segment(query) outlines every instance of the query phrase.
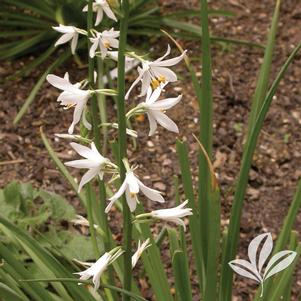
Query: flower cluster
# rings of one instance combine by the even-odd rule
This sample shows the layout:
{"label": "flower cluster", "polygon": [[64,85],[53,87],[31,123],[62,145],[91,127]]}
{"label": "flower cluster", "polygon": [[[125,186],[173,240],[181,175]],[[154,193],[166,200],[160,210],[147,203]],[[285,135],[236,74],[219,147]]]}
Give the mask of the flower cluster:
{"label": "flower cluster", "polygon": [[[65,109],[74,108],[73,120],[68,130],[68,134],[61,134],[57,136],[74,140],[81,143],[71,142],[71,146],[82,159],[66,162],[65,165],[70,167],[87,170],[79,182],[78,193],[89,182],[98,176],[100,180],[106,180],[105,175],[111,176],[109,183],[119,176],[119,167],[108,158],[102,156],[94,143],[85,137],[78,135],[73,135],[76,126],[80,121],[90,131],[92,127],[86,117],[89,100],[94,94],[99,93],[113,95],[116,91],[108,89],[95,90],[86,88],[89,81],[85,80],[72,84],[69,79],[69,75],[67,72],[63,78],[50,74],[47,77],[48,82],[53,86],[62,91],[57,100]],[[169,68],[181,62],[186,54],[186,50],[178,57],[167,59],[172,49],[168,45],[166,53],[161,57],[153,61],[147,60],[133,53],[129,53],[126,57],[126,69],[133,65],[133,59],[138,60],[137,77],[130,87],[125,96],[125,100],[128,100],[130,95],[136,86],[141,83],[141,91],[139,96],[145,99],[126,114],[127,119],[139,114],[146,114],[149,121],[149,136],[155,135],[158,124],[170,131],[177,133],[179,132],[178,126],[167,116],[166,111],[181,102],[182,94],[172,98],[160,98],[168,83],[177,81],[177,75]],[[90,58],[96,57],[116,60],[119,46],[119,32],[113,28],[100,32],[93,28],[90,32],[71,26],[65,26],[61,24],[53,29],[63,34],[54,45],[57,46],[71,41],[71,52],[75,53],[80,34],[87,36],[90,42],[89,54]],[[154,202],[165,203],[164,199],[160,192],[147,186],[139,180],[134,168],[130,166],[127,159],[123,159],[123,163],[126,170],[126,175],[124,181],[114,195],[109,198],[109,203],[105,209],[105,213],[109,212],[112,207],[124,193],[130,210],[133,214],[139,202],[138,193],[140,192]],[[95,289],[99,288],[101,275],[107,267],[124,252],[118,247],[108,252],[104,253],[94,264],[84,263],[88,267],[85,271],[77,273],[82,281],[92,277]],[[187,206],[187,201],[174,208],[157,210],[147,214],[150,218],[163,220],[181,225],[185,228],[184,217],[192,214],[192,209],[183,207]],[[107,0],[95,0],[93,4],[93,10],[96,14],[95,26],[100,26],[104,14],[113,21],[117,22],[117,18]],[[139,241],[137,250],[132,257],[132,267],[134,268],[143,251],[150,247],[150,238],[143,243]],[[136,137],[135,131],[127,129],[128,134]],[[108,125],[118,129],[118,125],[114,122]],[[90,141],[90,147],[83,145],[86,141]],[[84,6],[83,11],[88,12],[88,6]],[[135,216],[137,220],[146,215]],[[80,222],[88,222],[81,217]]]}

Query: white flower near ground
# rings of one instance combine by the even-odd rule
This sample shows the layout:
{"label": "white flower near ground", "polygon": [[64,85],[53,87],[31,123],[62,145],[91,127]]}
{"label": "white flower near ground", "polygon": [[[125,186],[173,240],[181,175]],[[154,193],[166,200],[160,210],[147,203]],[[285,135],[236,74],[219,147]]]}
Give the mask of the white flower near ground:
{"label": "white flower near ground", "polygon": [[72,26],[65,26],[61,24],[58,25],[60,26],[53,27],[54,30],[58,32],[63,34],[57,41],[56,40],[55,47],[59,45],[64,44],[70,41],[71,39],[71,50],[72,54],[75,54],[76,46],[77,48],[78,38],[79,34],[76,27]]}
{"label": "white flower near ground", "polygon": [[94,58],[96,53],[97,48],[99,48],[101,53],[101,58],[104,59],[112,48],[118,48],[119,44],[119,42],[117,38],[119,37],[119,31],[115,31],[113,27],[109,30],[104,30],[103,32],[99,32],[95,33],[94,37],[91,37],[90,40],[92,44],[90,48],[89,54],[91,58]]}
{"label": "white flower near ground", "polygon": [[162,203],[166,201],[164,199],[159,191],[150,188],[144,185],[133,172],[132,170],[127,171],[125,179],[116,194],[112,196],[109,200],[110,202],[106,208],[104,212],[108,213],[113,205],[121,196],[124,192],[126,195],[126,200],[131,212],[135,210],[138,202],[137,195],[140,190],[148,198],[153,201]]}
{"label": "white flower near ground", "polygon": [[[117,19],[110,7],[108,1],[104,0],[95,0],[93,3],[93,11],[96,12],[96,17],[95,26],[98,26],[102,20],[103,18],[103,13],[105,13],[108,17],[116,22],[117,22]],[[88,11],[88,5],[86,5],[83,9],[84,13]]]}
{"label": "white flower near ground", "polygon": [[[253,280],[261,284],[261,298],[263,294],[263,289],[264,281],[272,276],[288,267],[294,260],[297,254],[296,252],[287,250],[276,253],[270,260],[267,264],[264,272],[264,274],[262,270],[268,258],[272,251],[273,247],[273,242],[271,233],[264,233],[254,238],[249,245],[248,250],[248,256],[250,261],[245,260],[241,259],[236,259],[229,262],[230,267],[237,273],[242,276]],[[259,248],[262,244],[261,250],[259,252]]]}
{"label": "white flower near ground", "polygon": [[91,149],[78,143],[73,142],[69,145],[81,156],[85,158],[85,159],[70,161],[63,163],[67,166],[75,168],[84,169],[89,169],[83,176],[79,184],[78,192],[80,192],[83,186],[97,176],[101,179],[103,179],[104,174],[106,170],[106,167],[111,167],[115,168],[115,164],[111,163],[109,159],[102,156],[98,151],[94,143],[91,143]]}
{"label": "white flower near ground", "polygon": [[187,199],[186,201],[181,204],[178,206],[173,208],[163,209],[153,211],[150,213],[151,217],[158,219],[164,220],[170,222],[183,226],[183,227],[186,232],[186,226],[182,218],[189,216],[193,214],[191,208],[183,208],[187,205],[188,201]]}
{"label": "white flower near ground", "polygon": [[140,239],[138,243],[138,247],[136,251],[132,257],[132,267],[133,269],[136,265],[143,252],[149,247],[151,246],[149,237],[147,240],[142,243],[141,244]]}
{"label": "white flower near ground", "polygon": [[125,96],[127,100],[133,88],[141,81],[142,83],[141,92],[140,96],[144,96],[147,92],[147,91],[150,86],[155,89],[162,83],[174,82],[177,81],[177,76],[169,67],[173,66],[179,63],[186,55],[186,50],[180,56],[170,59],[164,60],[170,53],[170,47],[168,44],[168,49],[164,55],[158,59],[154,61],[142,61],[142,68],[139,66],[137,69],[139,75],[138,76],[129,89]]}
{"label": "white flower near ground", "polygon": [[159,87],[152,92],[151,88],[148,89],[145,102],[145,103],[140,104],[145,108],[148,118],[150,126],[149,136],[152,136],[155,132],[157,128],[158,123],[163,127],[172,132],[179,133],[178,127],[165,113],[165,111],[171,108],[177,104],[182,98],[182,94],[174,98],[168,98],[157,101],[163,88]]}
{"label": "white flower near ground", "polygon": [[[68,134],[73,134],[74,128],[75,126],[80,120],[87,103],[88,99],[90,98],[91,92],[90,90],[84,90],[80,89],[80,83],[72,84],[70,82],[68,73],[66,73],[63,79],[62,78],[52,74],[47,75],[46,80],[53,86],[63,91],[59,96],[57,100],[63,106],[67,109],[72,108],[70,107],[75,107],[73,116],[73,120],[71,125],[68,130]],[[91,125],[84,118],[83,120],[84,126],[91,130]]]}
{"label": "white flower near ground", "polygon": [[104,253],[94,264],[88,263],[83,263],[81,264],[89,266],[87,269],[81,272],[73,273],[80,275],[80,280],[89,280],[91,277],[94,285],[94,291],[97,291],[100,285],[100,278],[109,265],[116,260],[119,256],[123,254],[123,251],[119,249],[118,250],[114,252],[115,249],[111,251]]}

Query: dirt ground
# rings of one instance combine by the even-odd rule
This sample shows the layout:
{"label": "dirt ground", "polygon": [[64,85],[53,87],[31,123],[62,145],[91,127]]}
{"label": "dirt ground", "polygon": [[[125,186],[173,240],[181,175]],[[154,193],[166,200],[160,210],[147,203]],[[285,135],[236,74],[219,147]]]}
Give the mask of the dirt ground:
{"label": "dirt ground", "polygon": [[[299,54],[280,85],[266,120],[251,170],[249,185],[241,222],[240,257],[247,257],[247,245],[253,237],[264,232],[270,232],[276,237],[293,197],[297,182],[301,175],[301,96],[300,89],[301,67],[301,56]],[[65,141],[54,139],[53,133],[66,133],[72,118],[72,113],[62,110],[56,102],[57,91],[46,83],[28,112],[17,127],[12,126],[12,120],[43,69],[43,66],[29,77],[13,82],[4,83],[0,87],[0,99],[2,107],[0,114],[0,188],[13,179],[32,183],[65,196],[76,206],[78,201],[68,185],[53,165],[44,147],[39,135],[39,129],[42,125],[45,132],[62,160],[66,161],[76,157]],[[249,47],[213,44],[214,125],[214,162],[222,191],[223,225],[227,225],[233,197],[233,190],[240,166],[242,146],[250,105],[256,82],[256,78],[263,56],[263,50]],[[133,123],[134,128],[138,130],[139,138],[138,149],[129,151],[130,158],[139,164],[138,173],[146,184],[162,191],[165,195],[169,206],[173,206],[173,176],[180,173],[176,162],[175,141],[177,136],[161,128],[157,134],[151,138],[147,136],[148,128],[147,121]],[[211,18],[211,29],[214,35],[246,40],[264,44],[274,8],[274,1],[221,0],[210,3],[210,7],[226,9],[235,12],[236,16],[231,18],[215,17]],[[198,108],[191,82],[183,64],[176,69],[182,79],[175,85],[177,92],[170,92],[170,95],[183,94],[183,101],[169,113],[179,126],[180,131],[179,138],[189,142],[193,174],[197,178],[197,146],[191,134],[198,134]],[[287,0],[282,4],[277,45],[273,60],[272,75],[273,79],[293,48],[301,41],[301,4],[299,0]],[[257,285],[237,277],[234,292],[234,301],[252,300],[252,293]],[[32,58],[25,58],[12,62],[0,62],[0,76],[4,78]],[[162,9],[168,11],[178,7],[195,8],[198,2],[194,0],[186,1],[162,1]],[[68,69],[72,80],[82,80],[85,76],[85,70],[79,70],[75,63],[70,62]],[[199,42],[182,42],[191,57],[197,56],[199,52]],[[154,41],[155,52],[161,55],[166,50],[161,46],[169,42],[161,39],[159,44]],[[301,286],[300,273],[294,281],[294,296],[298,296]],[[109,118],[116,118],[112,100],[108,100]],[[301,216],[299,214],[295,229],[299,232],[301,228]],[[194,64],[201,77],[200,63],[196,60]],[[130,82],[134,79],[135,73],[131,73],[128,77]],[[57,70],[57,74],[62,75],[65,70]]]}

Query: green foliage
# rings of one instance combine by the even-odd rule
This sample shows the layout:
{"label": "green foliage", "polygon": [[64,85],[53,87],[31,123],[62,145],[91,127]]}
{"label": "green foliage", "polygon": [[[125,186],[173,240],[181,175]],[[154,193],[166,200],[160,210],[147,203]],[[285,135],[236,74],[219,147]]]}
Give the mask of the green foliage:
{"label": "green foliage", "polygon": [[67,203],[65,199],[58,195],[41,189],[34,189],[31,184],[24,184],[13,181],[6,186],[5,188],[0,190],[0,208],[1,214],[20,226],[24,229],[28,229],[29,227],[37,229],[51,218],[51,224],[57,224],[63,220],[69,220],[75,217],[75,212],[73,207]]}
{"label": "green foliage", "polygon": [[[76,217],[74,208],[61,196],[42,189],[34,189],[31,184],[20,183],[13,181],[0,190],[0,211],[3,217],[8,219],[20,228],[30,233],[40,244],[56,253],[58,255],[64,254],[65,257],[69,259],[77,258],[78,260],[85,261],[93,258],[93,253],[90,246],[89,238],[78,233],[71,227],[62,227],[62,221],[70,221]],[[8,242],[7,235],[3,238]],[[10,245],[15,249],[16,245]],[[0,233],[1,236],[6,233]]]}

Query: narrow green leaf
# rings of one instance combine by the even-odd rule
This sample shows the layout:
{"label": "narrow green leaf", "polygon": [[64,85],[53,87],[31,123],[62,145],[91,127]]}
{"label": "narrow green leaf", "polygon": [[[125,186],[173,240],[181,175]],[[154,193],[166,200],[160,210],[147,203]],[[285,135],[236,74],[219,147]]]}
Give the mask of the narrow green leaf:
{"label": "narrow green leaf", "polygon": [[218,300],[217,292],[218,284],[218,278],[220,257],[220,253],[221,245],[220,246],[221,231],[220,226],[221,216],[220,193],[219,188],[215,188],[217,189],[209,192],[209,207],[208,205],[210,219],[208,229],[209,230],[208,237],[208,245],[207,247],[208,251],[207,262],[206,283],[204,295],[203,300],[205,301]]}
{"label": "narrow green leaf", "polygon": [[22,301],[27,300],[19,295],[13,290],[4,284],[0,282],[0,295],[4,300],[13,301]]}
{"label": "narrow green leaf", "polygon": [[256,88],[252,103],[252,107],[250,115],[249,123],[248,128],[249,126],[249,131],[255,124],[256,118],[264,100],[268,89],[270,74],[271,66],[272,64],[273,52],[275,45],[280,9],[280,5],[281,1],[277,0],[275,8],[270,31],[268,35],[268,39],[263,62],[261,68],[259,76],[258,76]]}
{"label": "narrow green leaf", "polygon": [[[23,280],[21,281],[28,282],[70,282],[81,283],[90,284],[91,282],[87,280],[82,280],[71,278],[57,278],[53,279],[29,279]],[[147,301],[146,299],[126,290],[113,286],[110,285],[100,284],[101,287],[105,288],[121,293],[125,294],[131,297],[135,300],[140,301]]]}
{"label": "narrow green leaf", "polygon": [[[200,16],[201,22],[201,27],[198,31],[202,31],[201,47],[202,73],[203,74],[202,79],[201,98],[199,100],[200,119],[199,128],[199,139],[207,154],[210,160],[212,156],[212,141],[213,125],[212,121],[213,111],[212,82],[211,51],[211,47],[209,30],[208,9],[207,0],[200,0],[201,12]],[[207,262],[207,254],[209,218],[209,201],[208,197],[211,184],[210,181],[210,172],[206,157],[203,152],[199,152],[199,179],[203,179],[199,181],[198,199],[200,218],[200,241],[202,249],[203,260],[206,268]]]}
{"label": "narrow green leaf", "polygon": [[192,301],[192,297],[190,281],[188,263],[187,257],[186,257],[184,252],[178,243],[177,232],[173,229],[168,229],[169,238],[170,244],[170,251],[172,260],[172,264],[175,280],[176,292],[179,300]]}
{"label": "narrow green leaf", "polygon": [[180,165],[181,173],[181,179],[183,183],[184,191],[186,199],[188,199],[188,206],[193,209],[193,215],[189,216],[189,220],[190,230],[192,241],[192,245],[194,254],[194,258],[200,286],[201,291],[203,291],[205,284],[205,266],[203,262],[202,249],[200,242],[200,230],[199,215],[198,210],[195,199],[189,160],[188,157],[188,152],[187,143],[177,140],[176,145],[177,152]]}

